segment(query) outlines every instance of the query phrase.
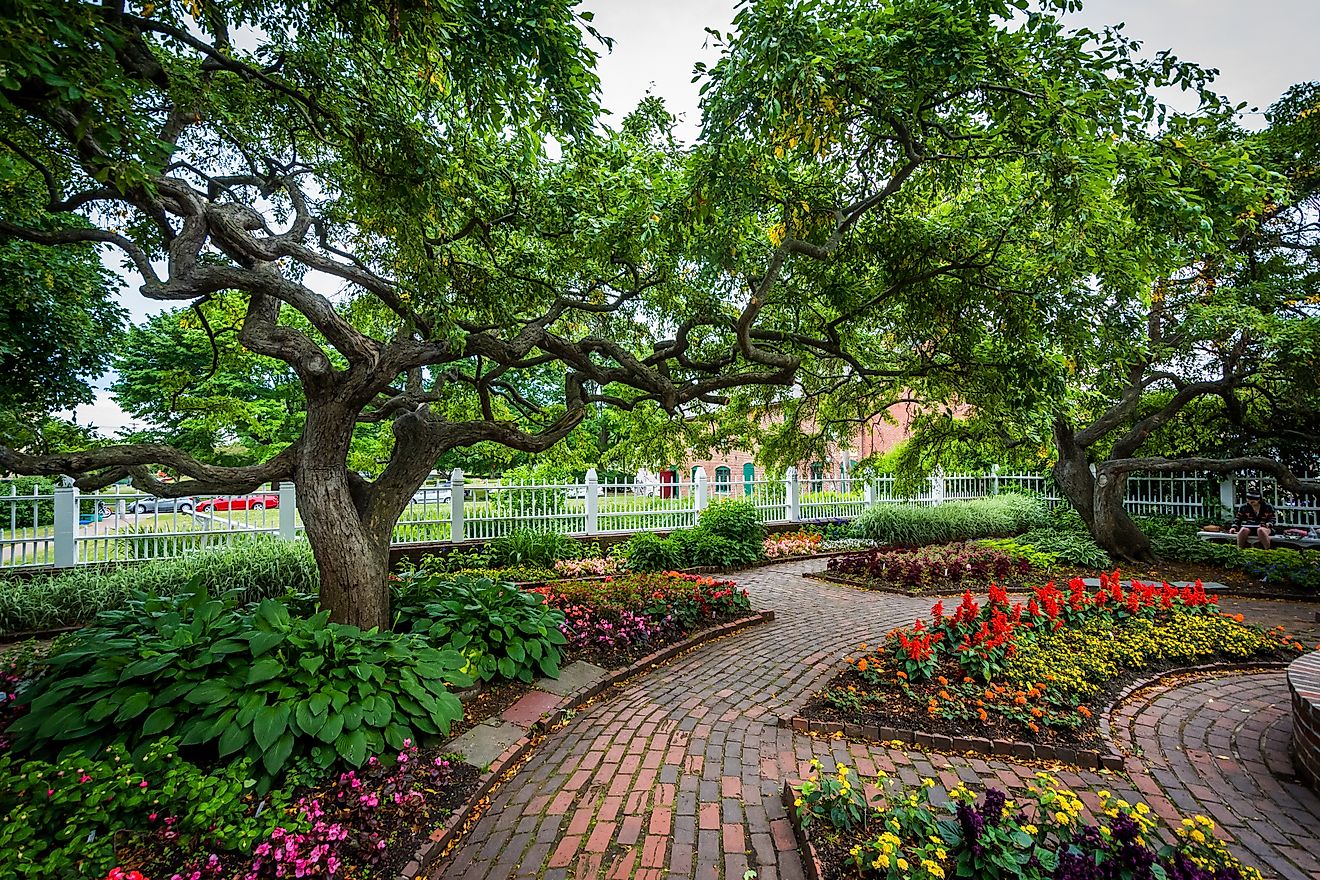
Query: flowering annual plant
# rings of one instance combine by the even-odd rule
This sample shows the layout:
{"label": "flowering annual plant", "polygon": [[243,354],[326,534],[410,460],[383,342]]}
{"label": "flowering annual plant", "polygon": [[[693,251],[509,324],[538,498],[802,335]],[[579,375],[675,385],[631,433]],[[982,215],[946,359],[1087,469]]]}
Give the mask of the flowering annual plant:
{"label": "flowering annual plant", "polygon": [[1000,551],[971,544],[957,543],[908,549],[875,549],[832,557],[827,564],[827,570],[840,574],[875,581],[913,591],[936,588],[947,584],[956,587],[964,582],[987,583],[994,581],[1003,583],[1012,578],[1021,578],[1031,571],[1030,563]]}
{"label": "flowering annual plant", "polygon": [[769,559],[774,559],[810,555],[818,552],[823,541],[823,537],[819,534],[803,531],[789,533],[783,533],[767,537],[763,543],[764,555]]}
{"label": "flowering annual plant", "polygon": [[[1024,880],[1096,880],[1100,878],[1176,878],[1180,880],[1260,880],[1260,874],[1236,860],[1216,837],[1213,821],[1200,815],[1183,821],[1172,844],[1160,844],[1152,811],[1142,802],[1131,804],[1102,790],[1095,821],[1087,821],[1081,799],[1048,774],[1041,772],[1015,800],[991,787],[980,800],[963,784],[949,792],[949,802],[937,805],[929,800],[934,781],[926,778],[919,787],[909,788],[880,772],[877,781],[885,805],[883,809],[865,808],[860,815],[847,814],[837,823],[827,811],[812,814],[825,828],[819,833],[846,849],[852,864],[862,877],[889,880],[944,880],[951,877],[1012,877]],[[798,800],[805,803],[807,791],[819,791],[830,777],[815,764],[814,775],[800,786]]]}
{"label": "flowering annual plant", "polygon": [[556,576],[564,578],[597,577],[622,574],[625,570],[623,559],[616,557],[590,557],[579,559],[567,559],[555,561],[553,568]]}
{"label": "flowering annual plant", "polygon": [[865,819],[868,809],[863,787],[855,773],[847,765],[838,764],[835,773],[831,775],[822,773],[819,759],[811,762],[814,774],[802,783],[794,803],[799,820],[805,828],[816,822],[825,822],[841,830],[848,831],[860,824]]}

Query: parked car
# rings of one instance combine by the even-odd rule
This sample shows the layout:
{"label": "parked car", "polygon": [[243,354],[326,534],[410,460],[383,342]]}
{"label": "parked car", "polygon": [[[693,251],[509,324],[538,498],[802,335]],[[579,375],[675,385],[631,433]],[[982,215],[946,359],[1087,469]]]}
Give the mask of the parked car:
{"label": "parked car", "polygon": [[452,498],[452,488],[450,484],[446,483],[438,486],[424,487],[417,490],[412,499],[413,503],[424,504],[440,504],[449,503]]}
{"label": "parked car", "polygon": [[148,497],[135,502],[131,509],[134,513],[142,514],[151,513],[169,513],[176,512],[186,514],[192,514],[197,507],[196,501],[193,497],[166,498]]}
{"label": "parked car", "polygon": [[205,499],[198,503],[197,508],[198,512],[215,511],[252,510],[277,509],[279,505],[279,495],[274,493],[261,493],[241,496],[227,496]]}
{"label": "parked car", "polygon": [[[586,497],[586,485],[569,486],[566,490],[566,497],[575,499]],[[595,493],[597,497],[604,497],[606,493],[604,485],[598,484]]]}

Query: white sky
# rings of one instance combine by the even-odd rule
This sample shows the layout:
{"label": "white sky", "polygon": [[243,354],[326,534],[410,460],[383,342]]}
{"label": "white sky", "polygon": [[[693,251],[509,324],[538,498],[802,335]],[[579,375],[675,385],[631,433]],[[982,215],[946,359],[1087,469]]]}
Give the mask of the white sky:
{"label": "white sky", "polygon": [[[1181,58],[1220,70],[1216,88],[1231,99],[1264,111],[1290,84],[1320,78],[1316,47],[1320,45],[1320,0],[1094,0],[1069,21],[1096,29],[1106,24],[1126,22],[1125,34],[1141,41],[1149,53],[1171,48]],[[730,0],[585,0],[582,8],[594,11],[596,28],[615,39],[613,51],[598,62],[603,105],[614,113],[606,119],[615,126],[649,91],[664,98],[671,112],[680,117],[679,136],[686,141],[694,140],[700,120],[696,84],[691,82],[693,64],[699,60],[712,64],[717,54],[707,46],[705,27],[728,31],[736,5]],[[78,409],[77,421],[92,424],[109,434],[129,425],[129,419],[104,391],[95,403]],[[163,304],[148,301],[130,290],[124,300],[136,320],[165,309]],[[1243,116],[1244,127],[1259,128],[1265,120],[1257,113]]]}

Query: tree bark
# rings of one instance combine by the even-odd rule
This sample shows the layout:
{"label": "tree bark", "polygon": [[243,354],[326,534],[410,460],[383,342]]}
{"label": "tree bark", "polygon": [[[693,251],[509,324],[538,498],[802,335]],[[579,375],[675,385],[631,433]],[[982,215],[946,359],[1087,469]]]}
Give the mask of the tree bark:
{"label": "tree bark", "polygon": [[1127,474],[1101,471],[1098,477],[1092,473],[1086,450],[1075,438],[1069,426],[1059,422],[1054,430],[1058,458],[1053,468],[1056,485],[1083,521],[1099,546],[1116,559],[1145,562],[1154,558],[1149,540],[1127,513],[1124,504],[1126,492]]}

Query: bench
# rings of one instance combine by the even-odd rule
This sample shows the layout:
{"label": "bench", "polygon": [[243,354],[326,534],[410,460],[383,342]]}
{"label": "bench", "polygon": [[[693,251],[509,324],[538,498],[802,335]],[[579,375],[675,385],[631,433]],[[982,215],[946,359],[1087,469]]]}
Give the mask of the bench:
{"label": "bench", "polygon": [[[1271,548],[1283,548],[1299,550],[1320,549],[1320,538],[1312,537],[1300,537],[1277,533],[1272,528],[1270,539]],[[1201,530],[1197,534],[1198,538],[1203,541],[1236,544],[1237,537],[1234,533],[1227,531],[1218,532]],[[1248,546],[1254,546],[1259,544],[1258,538],[1253,534],[1248,540]],[[1277,525],[1276,528],[1282,530],[1290,527],[1285,525]]]}

